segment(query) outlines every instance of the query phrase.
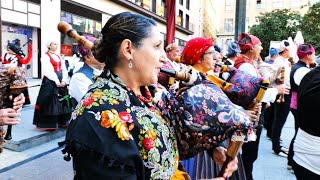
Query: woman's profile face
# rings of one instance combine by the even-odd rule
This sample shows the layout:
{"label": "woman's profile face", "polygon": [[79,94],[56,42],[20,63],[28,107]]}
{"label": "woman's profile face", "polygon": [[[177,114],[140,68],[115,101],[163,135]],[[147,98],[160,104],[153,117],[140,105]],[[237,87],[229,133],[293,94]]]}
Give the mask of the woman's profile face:
{"label": "woman's profile face", "polygon": [[139,78],[141,83],[144,85],[148,85],[157,83],[158,79],[158,74],[160,71],[160,69],[165,61],[166,54],[163,48],[163,44],[162,37],[160,33],[160,32],[156,26],[155,26],[151,28],[151,31],[149,37],[143,39],[138,49],[137,47],[134,54],[133,52],[133,57],[132,61],[133,65],[133,69],[136,73],[138,78]]}
{"label": "woman's profile face", "polygon": [[57,50],[57,45],[59,45],[55,42],[52,42],[50,45],[50,50],[54,52]]}
{"label": "woman's profile face", "polygon": [[259,44],[254,45],[252,49],[253,52],[255,56],[254,59],[257,59],[260,55],[261,51],[263,50],[262,43],[257,43]]}
{"label": "woman's profile face", "polygon": [[204,52],[203,57],[201,62],[201,66],[203,67],[205,71],[209,71],[209,70],[213,69],[216,59],[215,58],[215,50],[213,46],[210,47]]}

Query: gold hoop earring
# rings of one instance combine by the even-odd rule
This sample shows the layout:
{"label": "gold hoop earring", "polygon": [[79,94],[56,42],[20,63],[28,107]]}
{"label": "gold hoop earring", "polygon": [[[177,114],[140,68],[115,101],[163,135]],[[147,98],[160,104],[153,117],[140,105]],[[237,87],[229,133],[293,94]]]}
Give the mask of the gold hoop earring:
{"label": "gold hoop earring", "polygon": [[128,66],[131,70],[133,66],[132,62],[132,59],[130,57]]}

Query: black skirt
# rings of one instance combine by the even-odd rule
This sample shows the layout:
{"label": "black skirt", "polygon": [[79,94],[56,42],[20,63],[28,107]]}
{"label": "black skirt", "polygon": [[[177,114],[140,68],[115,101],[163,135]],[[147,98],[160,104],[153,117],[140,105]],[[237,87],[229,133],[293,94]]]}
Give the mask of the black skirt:
{"label": "black skirt", "polygon": [[[57,87],[54,81],[49,80],[47,77],[44,77],[41,85],[38,97],[36,102],[34,115],[33,124],[40,128],[49,130],[51,129],[53,130],[59,127],[65,127],[67,124],[67,122],[70,118],[70,113],[71,109],[69,99],[68,91],[67,87]],[[59,79],[61,82],[62,77],[61,73],[57,73]]]}

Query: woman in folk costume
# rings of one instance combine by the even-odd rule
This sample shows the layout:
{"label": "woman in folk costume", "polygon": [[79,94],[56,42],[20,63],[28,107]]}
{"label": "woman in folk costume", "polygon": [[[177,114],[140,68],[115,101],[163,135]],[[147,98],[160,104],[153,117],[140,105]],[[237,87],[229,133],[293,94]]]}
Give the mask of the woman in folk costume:
{"label": "woman in folk costume", "polygon": [[42,67],[42,71],[44,75],[35,107],[34,117],[33,124],[38,128],[45,130],[55,130],[59,127],[66,127],[68,121],[70,117],[70,107],[68,91],[67,86],[67,81],[68,73],[66,69],[64,59],[60,55],[56,54],[57,47],[57,43],[53,41],[48,41],[46,45],[48,50],[42,57],[41,61]]}
{"label": "woman in folk costume", "polygon": [[[241,33],[238,39],[238,43],[240,47],[241,52],[234,64],[235,67],[240,70],[248,73],[256,77],[261,77],[257,69],[254,65],[254,61],[259,57],[262,49],[261,42],[256,36],[245,33]],[[259,126],[256,133],[257,137],[257,140],[253,142],[249,142],[243,145],[242,150],[242,155],[243,163],[245,168],[247,179],[251,180],[253,178],[252,174],[253,166],[254,161],[258,158],[258,151],[259,141],[261,133],[262,128]],[[265,93],[264,98],[263,96],[262,102],[275,102],[277,94],[289,94],[289,89],[283,85],[279,85],[274,88],[268,88]],[[260,120],[263,115],[262,113],[259,120],[259,124],[264,123],[260,121]],[[250,81],[248,80],[244,79],[244,81]],[[263,107],[262,112],[263,114]]]}
{"label": "woman in folk costume", "polygon": [[[230,85],[223,87],[217,80],[213,75],[210,75],[210,71],[214,68],[215,60],[215,50],[213,44],[213,38],[208,38],[198,37],[188,41],[182,53],[181,60],[183,64],[192,65],[193,69],[194,69],[206,75],[206,77],[218,87],[224,90]],[[225,151],[224,143],[219,143],[216,147],[211,149],[207,151],[202,152],[192,159],[185,160],[183,163],[193,179],[202,179],[215,177],[219,171],[220,167],[211,157],[213,151]],[[233,174],[230,178],[233,179],[245,179],[242,163],[240,158],[240,163],[238,164],[239,170]],[[251,118],[255,118],[255,114],[254,116],[253,113],[249,113],[252,114]],[[221,90],[220,94],[224,94]]]}
{"label": "woman in folk costume", "polygon": [[299,127],[298,127],[297,106],[297,95],[301,81],[303,78],[310,70],[316,62],[314,60],[315,54],[315,50],[313,46],[310,44],[306,43],[298,46],[297,53],[299,60],[292,68],[290,75],[291,93],[291,99],[290,110],[292,113],[294,117],[295,124],[295,135],[292,140],[290,144],[288,156],[288,169],[292,169],[293,164],[293,144]]}

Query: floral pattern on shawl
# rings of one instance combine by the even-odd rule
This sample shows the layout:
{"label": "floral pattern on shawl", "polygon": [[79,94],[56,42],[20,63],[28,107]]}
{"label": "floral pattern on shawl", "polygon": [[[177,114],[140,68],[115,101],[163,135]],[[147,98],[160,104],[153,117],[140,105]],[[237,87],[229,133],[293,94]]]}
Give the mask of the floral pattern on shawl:
{"label": "floral pattern on shawl", "polygon": [[98,78],[96,82],[91,86],[89,91],[79,103],[72,115],[72,120],[78,121],[78,117],[87,116],[86,120],[96,123],[104,128],[104,131],[116,131],[116,137],[104,137],[107,138],[119,138],[119,140],[129,143],[135,143],[146,168],[151,171],[150,179],[170,179],[177,169],[179,160],[177,145],[174,131],[169,122],[162,118],[160,111],[156,108],[148,106],[139,101],[132,91],[128,91],[123,82],[117,77],[113,76],[110,78]]}
{"label": "floral pattern on shawl", "polygon": [[179,156],[180,154],[181,159],[187,159],[197,154],[202,151],[207,150],[215,146],[219,142],[224,140],[231,136],[235,130],[241,130],[246,132],[250,126],[251,122],[245,110],[241,107],[232,103],[229,99],[218,86],[209,81],[202,75],[203,80],[198,82],[182,93],[176,96],[177,101],[175,101],[173,97],[168,95],[168,93],[163,93],[163,96],[157,104],[162,111],[163,115],[170,120],[175,129],[178,140]]}

